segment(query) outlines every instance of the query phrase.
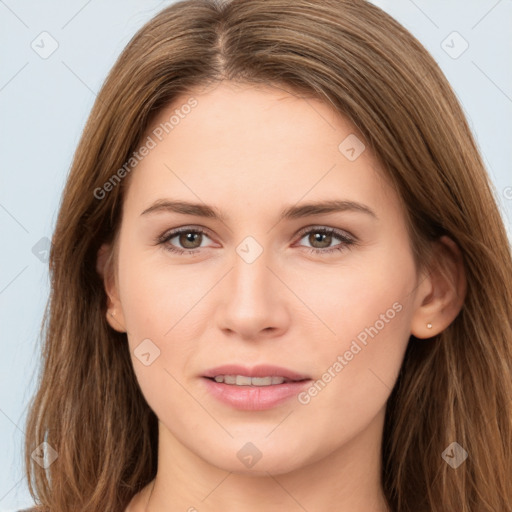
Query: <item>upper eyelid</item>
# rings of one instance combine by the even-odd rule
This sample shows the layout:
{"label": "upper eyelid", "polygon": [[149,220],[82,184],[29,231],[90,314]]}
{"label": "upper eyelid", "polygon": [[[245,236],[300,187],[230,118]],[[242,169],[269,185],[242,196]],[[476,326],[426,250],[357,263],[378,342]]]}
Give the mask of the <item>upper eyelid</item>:
{"label": "upper eyelid", "polygon": [[350,238],[355,240],[357,238],[353,234],[346,230],[329,226],[316,224],[317,225],[312,225],[302,228],[297,232],[296,236],[303,236],[307,233],[315,230],[322,231],[328,231],[335,235],[345,235]]}
{"label": "upper eyelid", "polygon": [[197,232],[205,234],[211,238],[213,238],[211,235],[211,231],[204,227],[191,225],[182,226],[175,228],[170,229],[164,232],[159,238],[162,239],[167,239],[172,238],[184,232]]}

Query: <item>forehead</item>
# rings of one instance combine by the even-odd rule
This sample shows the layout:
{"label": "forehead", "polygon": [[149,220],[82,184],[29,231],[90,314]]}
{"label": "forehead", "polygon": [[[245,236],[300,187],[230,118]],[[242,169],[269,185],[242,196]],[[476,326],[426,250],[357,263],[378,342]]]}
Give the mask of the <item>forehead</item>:
{"label": "forehead", "polygon": [[393,193],[383,176],[379,163],[354,125],[337,113],[327,104],[315,98],[301,96],[277,87],[253,86],[222,82],[212,87],[193,90],[176,98],[154,118],[144,137],[153,140],[154,146],[137,166],[132,175],[133,185],[127,194],[140,203],[158,199],[165,193],[190,199],[207,198],[209,203],[217,200],[227,207],[267,204],[271,201],[293,203],[303,199],[335,199],[348,196],[354,200],[364,200],[376,203],[393,200]]}

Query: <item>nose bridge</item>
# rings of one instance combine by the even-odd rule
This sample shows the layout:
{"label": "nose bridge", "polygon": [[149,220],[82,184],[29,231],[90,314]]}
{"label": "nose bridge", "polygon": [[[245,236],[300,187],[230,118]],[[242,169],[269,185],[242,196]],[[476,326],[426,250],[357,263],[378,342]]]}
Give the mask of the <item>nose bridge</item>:
{"label": "nose bridge", "polygon": [[233,261],[234,268],[232,272],[233,288],[233,293],[238,296],[239,300],[260,300],[271,299],[267,295],[266,290],[270,291],[272,274],[268,268],[272,256],[269,250],[265,249],[254,237],[248,235],[236,248],[236,254]]}
{"label": "nose bridge", "polygon": [[221,327],[236,331],[243,336],[251,337],[268,328],[282,328],[288,317],[282,294],[278,287],[282,285],[270,269],[274,260],[273,255],[252,237],[246,237],[235,249],[232,261],[232,268],[227,277],[225,286],[217,313]]}

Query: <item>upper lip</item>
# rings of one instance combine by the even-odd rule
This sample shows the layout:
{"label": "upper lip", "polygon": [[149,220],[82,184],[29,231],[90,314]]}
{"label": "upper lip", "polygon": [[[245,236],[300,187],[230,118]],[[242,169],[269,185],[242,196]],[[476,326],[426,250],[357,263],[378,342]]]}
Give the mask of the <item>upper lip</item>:
{"label": "upper lip", "polygon": [[310,378],[309,376],[298,373],[289,369],[273,365],[258,365],[250,368],[240,365],[230,364],[228,365],[224,365],[209,369],[204,373],[203,377],[213,378],[220,375],[239,375],[251,377],[261,377],[276,376],[283,377],[290,380],[297,381],[305,380]]}

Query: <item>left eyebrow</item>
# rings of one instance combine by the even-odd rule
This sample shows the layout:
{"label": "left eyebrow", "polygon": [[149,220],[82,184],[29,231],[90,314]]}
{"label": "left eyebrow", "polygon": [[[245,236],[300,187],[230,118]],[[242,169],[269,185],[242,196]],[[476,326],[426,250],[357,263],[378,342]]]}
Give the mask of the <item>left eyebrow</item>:
{"label": "left eyebrow", "polygon": [[[326,214],[347,211],[352,211],[366,214],[376,219],[378,218],[374,211],[366,205],[357,202],[345,200],[330,200],[326,201],[314,202],[299,205],[294,205],[286,207],[280,214],[280,220],[289,219],[296,219],[314,215]],[[165,199],[159,199],[140,214],[143,215],[164,211],[209,218],[218,219],[224,222],[227,221],[227,216],[215,207],[202,203],[193,203],[186,201],[176,201]]]}
{"label": "left eyebrow", "polygon": [[279,219],[295,219],[313,215],[324,214],[347,211],[352,211],[366,214],[371,216],[376,219],[378,218],[374,211],[366,205],[357,202],[345,200],[327,200],[329,201],[324,201],[291,206],[283,210]]}

